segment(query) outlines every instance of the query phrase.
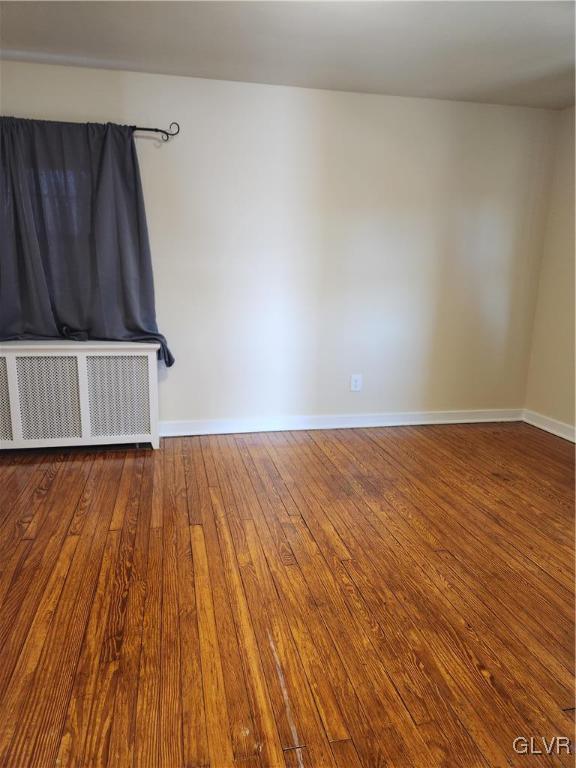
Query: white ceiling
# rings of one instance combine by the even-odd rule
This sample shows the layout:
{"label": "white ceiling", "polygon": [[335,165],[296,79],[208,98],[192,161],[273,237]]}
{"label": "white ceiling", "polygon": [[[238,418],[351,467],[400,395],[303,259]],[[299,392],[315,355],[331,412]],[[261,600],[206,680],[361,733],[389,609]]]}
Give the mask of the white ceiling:
{"label": "white ceiling", "polygon": [[561,108],[574,103],[574,3],[551,0],[501,2],[355,2],[1,2],[0,51],[3,58],[31,60],[201,77],[341,90],[555,108]]}

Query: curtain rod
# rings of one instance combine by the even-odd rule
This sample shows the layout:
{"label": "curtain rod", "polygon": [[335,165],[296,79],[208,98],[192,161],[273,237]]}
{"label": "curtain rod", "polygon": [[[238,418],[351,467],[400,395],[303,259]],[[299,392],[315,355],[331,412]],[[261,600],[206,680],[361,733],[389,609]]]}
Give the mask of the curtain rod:
{"label": "curtain rod", "polygon": [[179,123],[175,122],[171,122],[168,130],[156,128],[152,128],[135,126],[134,129],[136,131],[149,132],[153,132],[162,134],[162,141],[168,141],[172,137],[178,135],[180,131],[180,127]]}

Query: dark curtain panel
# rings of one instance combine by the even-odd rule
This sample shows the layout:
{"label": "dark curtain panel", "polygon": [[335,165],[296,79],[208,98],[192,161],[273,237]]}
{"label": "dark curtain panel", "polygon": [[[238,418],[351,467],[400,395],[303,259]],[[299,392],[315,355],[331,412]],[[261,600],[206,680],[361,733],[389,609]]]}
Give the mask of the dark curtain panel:
{"label": "dark curtain panel", "polygon": [[152,268],[141,183],[132,127],[109,124],[76,124],[0,117],[0,340],[63,338],[78,340],[158,341],[161,345],[161,358],[171,366],[174,360],[156,325]]}

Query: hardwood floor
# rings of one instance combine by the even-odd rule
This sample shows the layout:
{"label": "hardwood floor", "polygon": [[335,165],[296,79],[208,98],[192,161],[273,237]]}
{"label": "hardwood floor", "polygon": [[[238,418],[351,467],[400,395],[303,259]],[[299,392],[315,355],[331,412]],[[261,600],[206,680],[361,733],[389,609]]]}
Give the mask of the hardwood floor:
{"label": "hardwood floor", "polygon": [[[547,755],[540,737],[571,736],[573,711],[574,450],[571,444],[523,424],[437,426],[165,439],[160,451],[129,449],[6,452],[0,455],[0,765],[8,768],[109,766],[143,768],[202,767],[378,768],[382,766],[472,768],[574,764],[567,753]],[[534,736],[541,755],[515,754],[514,738]]]}

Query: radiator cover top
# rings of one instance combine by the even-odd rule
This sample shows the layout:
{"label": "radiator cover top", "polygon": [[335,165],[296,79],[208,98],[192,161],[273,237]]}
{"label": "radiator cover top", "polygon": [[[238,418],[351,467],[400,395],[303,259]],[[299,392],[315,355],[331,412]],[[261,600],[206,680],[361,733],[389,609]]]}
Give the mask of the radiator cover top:
{"label": "radiator cover top", "polygon": [[148,442],[158,448],[157,344],[113,342],[63,342],[10,342],[0,344],[0,449],[13,448],[115,443]]}

